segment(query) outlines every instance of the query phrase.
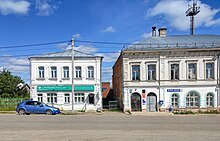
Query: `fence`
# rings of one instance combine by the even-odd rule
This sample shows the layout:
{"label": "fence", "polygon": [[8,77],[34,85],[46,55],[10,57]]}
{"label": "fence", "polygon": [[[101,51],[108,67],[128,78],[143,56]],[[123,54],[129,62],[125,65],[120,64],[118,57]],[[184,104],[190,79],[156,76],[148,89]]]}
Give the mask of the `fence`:
{"label": "fence", "polygon": [[19,98],[0,98],[0,111],[14,111],[18,103],[24,100],[25,99]]}
{"label": "fence", "polygon": [[109,101],[109,110],[117,110],[118,109],[117,102],[118,101]]}

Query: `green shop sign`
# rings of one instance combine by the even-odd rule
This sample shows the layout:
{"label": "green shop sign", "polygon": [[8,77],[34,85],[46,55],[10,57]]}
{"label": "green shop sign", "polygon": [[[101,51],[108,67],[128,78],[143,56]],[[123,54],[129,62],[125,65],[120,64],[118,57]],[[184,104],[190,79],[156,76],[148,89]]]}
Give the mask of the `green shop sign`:
{"label": "green shop sign", "polygon": [[[70,91],[71,93],[72,89],[72,85],[40,85],[38,86],[37,87],[37,92],[41,92],[52,91],[67,91],[65,92]],[[74,91],[94,91],[94,85],[75,85],[74,87]]]}

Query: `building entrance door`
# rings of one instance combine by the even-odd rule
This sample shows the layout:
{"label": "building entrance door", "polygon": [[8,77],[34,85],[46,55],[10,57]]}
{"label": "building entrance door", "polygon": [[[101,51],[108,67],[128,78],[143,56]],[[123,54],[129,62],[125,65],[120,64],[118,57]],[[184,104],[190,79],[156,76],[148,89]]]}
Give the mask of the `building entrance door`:
{"label": "building entrance door", "polygon": [[147,112],[156,112],[157,110],[157,97],[155,93],[149,93],[147,96],[147,106],[146,104],[147,108],[146,106]]}
{"label": "building entrance door", "polygon": [[131,96],[131,111],[141,111],[141,97],[139,93],[133,93]]}

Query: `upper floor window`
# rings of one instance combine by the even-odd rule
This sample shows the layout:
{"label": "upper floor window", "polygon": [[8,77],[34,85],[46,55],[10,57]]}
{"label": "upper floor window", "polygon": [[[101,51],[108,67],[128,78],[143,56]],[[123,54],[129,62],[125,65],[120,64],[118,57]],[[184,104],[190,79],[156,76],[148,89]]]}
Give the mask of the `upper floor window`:
{"label": "upper floor window", "polygon": [[81,78],[81,67],[75,67],[75,74],[76,78]]}
{"label": "upper floor window", "polygon": [[140,65],[132,65],[132,80],[140,80]]}
{"label": "upper floor window", "polygon": [[214,79],[214,63],[206,63],[206,79]]}
{"label": "upper floor window", "polygon": [[38,77],[40,78],[44,78],[44,67],[38,67]]}
{"label": "upper floor window", "polygon": [[94,78],[94,67],[93,66],[89,66],[88,69],[88,78]]}
{"label": "upper floor window", "polygon": [[63,77],[65,78],[69,78],[69,67],[63,67]]}
{"label": "upper floor window", "polygon": [[147,79],[150,80],[156,80],[156,65],[154,64],[150,64],[152,65],[147,65]]}
{"label": "upper floor window", "polygon": [[179,80],[179,64],[171,64],[171,80]]}
{"label": "upper floor window", "polygon": [[191,63],[189,64],[188,65],[188,79],[196,79],[197,75],[197,67],[196,63]]}
{"label": "upper floor window", "polygon": [[57,78],[57,67],[51,67],[51,78]]}

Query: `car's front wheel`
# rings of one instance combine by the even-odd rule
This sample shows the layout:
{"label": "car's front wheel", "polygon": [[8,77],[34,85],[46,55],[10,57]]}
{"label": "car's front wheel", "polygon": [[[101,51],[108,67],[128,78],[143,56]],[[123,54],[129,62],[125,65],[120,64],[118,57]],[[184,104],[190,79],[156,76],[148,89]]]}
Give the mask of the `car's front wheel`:
{"label": "car's front wheel", "polygon": [[18,112],[19,115],[26,115],[26,113],[24,109],[20,109]]}
{"label": "car's front wheel", "polygon": [[46,115],[52,115],[52,111],[51,110],[47,110],[46,113]]}

